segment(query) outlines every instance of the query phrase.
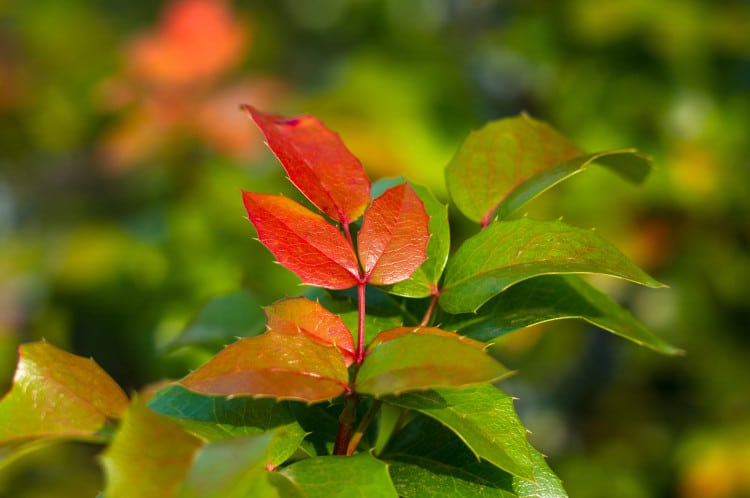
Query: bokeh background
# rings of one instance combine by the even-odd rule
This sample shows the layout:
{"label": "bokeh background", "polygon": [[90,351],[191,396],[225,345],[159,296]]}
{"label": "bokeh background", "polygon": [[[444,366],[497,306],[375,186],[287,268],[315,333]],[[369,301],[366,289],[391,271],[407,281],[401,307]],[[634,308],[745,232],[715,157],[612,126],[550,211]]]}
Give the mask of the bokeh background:
{"label": "bokeh background", "polygon": [[[530,206],[530,213],[596,229],[671,289],[647,290],[607,280],[600,283],[661,336],[688,351],[684,358],[664,357],[575,322],[560,322],[511,335],[501,341],[504,361],[520,373],[500,386],[520,398],[516,404],[536,446],[546,453],[573,498],[643,498],[647,497],[734,498],[750,496],[750,5],[745,1],[662,0],[460,1],[456,0],[172,1],[0,0],[0,386],[7,391],[13,374],[18,342],[45,339],[79,355],[92,356],[130,392],[161,377],[180,376],[206,358],[204,352],[188,349],[166,354],[164,347],[211,297],[239,290],[249,291],[261,305],[301,290],[295,277],[277,265],[256,241],[241,208],[240,189],[279,193],[292,190],[249,119],[237,109],[243,101],[276,114],[314,113],[340,134],[374,178],[403,175],[446,198],[441,171],[468,132],[491,120],[524,111],[546,120],[588,151],[634,146],[653,156],[656,168],[644,187],[636,188],[595,167],[545,195]],[[102,487],[96,446],[66,444],[28,455],[0,470],[0,497],[91,497]],[[458,237],[474,230],[456,212]]]}

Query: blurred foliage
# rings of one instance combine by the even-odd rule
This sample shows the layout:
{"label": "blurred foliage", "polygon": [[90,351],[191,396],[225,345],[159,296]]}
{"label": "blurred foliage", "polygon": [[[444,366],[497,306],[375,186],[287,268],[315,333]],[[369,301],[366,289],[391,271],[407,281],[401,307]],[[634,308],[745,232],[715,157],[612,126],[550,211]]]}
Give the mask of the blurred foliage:
{"label": "blurred foliage", "polygon": [[[688,350],[687,358],[669,359],[571,324],[556,324],[506,338],[501,349],[504,361],[522,372],[502,386],[521,398],[517,408],[573,497],[750,497],[750,362],[750,292],[750,3],[739,1],[568,0],[556,2],[346,0],[247,2],[196,0],[113,2],[37,0],[0,2],[0,384],[9,387],[17,343],[42,338],[76,353],[93,357],[129,391],[161,377],[182,375],[206,358],[198,349],[165,354],[161,349],[189,323],[200,306],[217,295],[244,290],[263,304],[300,291],[294,276],[274,264],[242,216],[240,189],[295,195],[239,106],[243,101],[276,113],[314,113],[340,134],[374,177],[402,175],[445,196],[441,171],[467,133],[492,119],[524,111],[550,122],[588,151],[633,146],[653,155],[658,169],[642,190],[610,179],[606,171],[593,169],[536,201],[531,214],[565,213],[566,222],[595,227],[671,289],[651,292],[611,282],[602,283],[660,335]],[[101,478],[88,447],[60,446],[18,460],[0,472],[0,495],[62,497],[89,494]]]}

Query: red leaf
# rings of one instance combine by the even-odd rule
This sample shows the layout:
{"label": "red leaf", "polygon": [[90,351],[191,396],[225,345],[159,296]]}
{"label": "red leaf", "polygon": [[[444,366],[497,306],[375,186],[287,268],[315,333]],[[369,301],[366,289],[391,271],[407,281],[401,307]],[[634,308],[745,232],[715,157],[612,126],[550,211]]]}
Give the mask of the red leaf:
{"label": "red leaf", "polygon": [[488,344],[463,336],[454,332],[446,331],[436,327],[409,327],[401,326],[378,333],[376,337],[372,340],[368,346],[368,352],[380,344],[384,343],[409,334],[439,336],[452,338],[460,341],[465,344],[480,350],[486,349]]}
{"label": "red leaf", "polygon": [[363,224],[358,236],[358,248],[360,259],[364,267],[366,281],[376,285],[388,285],[407,279],[426,260],[426,248],[430,236],[428,227],[429,217],[421,200],[411,187],[405,183],[389,189],[374,201],[365,214]]}
{"label": "red leaf", "polygon": [[189,389],[210,395],[240,395],[302,400],[310,403],[332,399],[348,390],[348,372],[339,350],[331,346],[325,346],[304,336],[269,332],[259,336],[242,339],[227,347],[182,380],[180,384]]}
{"label": "red leaf", "polygon": [[352,247],[339,230],[320,216],[301,205],[285,197],[243,191],[243,201],[251,221],[257,230],[260,241],[270,250],[281,264],[298,275],[305,283],[331,289],[344,289],[357,285],[359,278],[359,267]]}
{"label": "red leaf", "polygon": [[311,202],[327,215],[343,225],[347,225],[361,216],[370,201],[370,182],[359,160],[348,150],[339,137],[315,117],[307,115],[289,118],[264,113],[248,105],[242,107],[247,111],[263,133],[270,149],[274,152],[294,184]]}
{"label": "red leaf", "polygon": [[341,351],[347,366],[353,363],[355,356],[355,348],[352,334],[343,322],[340,317],[327,310],[319,303],[301,297],[280,300],[264,308],[268,319],[267,327],[269,331],[280,333],[295,334],[301,334],[328,346],[333,345]]}

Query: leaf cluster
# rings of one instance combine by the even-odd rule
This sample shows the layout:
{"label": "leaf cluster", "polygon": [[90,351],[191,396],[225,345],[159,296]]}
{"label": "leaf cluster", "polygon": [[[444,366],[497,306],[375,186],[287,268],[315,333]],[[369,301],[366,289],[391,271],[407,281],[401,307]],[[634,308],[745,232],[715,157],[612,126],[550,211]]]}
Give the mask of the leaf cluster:
{"label": "leaf cluster", "polygon": [[213,347],[224,340],[241,336],[181,380],[156,387],[130,398],[94,363],[41,342],[23,345],[12,389],[0,403],[0,441],[13,449],[3,463],[39,446],[68,438],[106,443],[102,461],[107,477],[106,497],[229,497],[432,496],[563,497],[565,490],[540,453],[528,443],[525,428],[514,410],[512,398],[494,385],[511,373],[490,352],[498,336],[551,320],[578,318],[663,354],[680,352],[657,337],[612,299],[589,284],[582,274],[602,274],[650,287],[662,287],[595,232],[561,222],[515,216],[519,209],[539,194],[597,162],[633,181],[642,181],[650,169],[649,159],[632,149],[585,154],[549,126],[525,115],[493,122],[469,136],[446,169],[446,182],[454,205],[480,229],[452,252],[447,208],[427,188],[398,179],[371,183],[358,159],[349,152],[339,137],[313,116],[285,118],[244,106],[308,205],[277,195],[242,191],[243,204],[260,240],[281,264],[314,289],[264,307],[265,331],[253,299],[241,293],[216,298],[170,347]]}

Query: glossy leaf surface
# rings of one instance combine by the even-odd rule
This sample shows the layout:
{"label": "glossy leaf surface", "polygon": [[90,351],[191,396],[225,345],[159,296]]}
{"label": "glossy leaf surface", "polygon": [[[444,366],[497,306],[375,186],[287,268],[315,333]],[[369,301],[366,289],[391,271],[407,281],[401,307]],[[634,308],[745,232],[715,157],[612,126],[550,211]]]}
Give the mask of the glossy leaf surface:
{"label": "glossy leaf surface", "polygon": [[541,170],[526,179],[514,188],[500,203],[496,212],[497,217],[501,219],[506,218],[526,203],[553,186],[585,170],[587,166],[594,162],[605,166],[629,180],[635,183],[641,182],[650,173],[651,165],[649,158],[633,149],[622,149],[581,155]]}
{"label": "glossy leaf surface", "polygon": [[528,480],[514,477],[513,482],[513,491],[521,498],[567,498],[568,494],[565,490],[559,477],[551,470],[544,457],[539,451],[532,447],[531,453],[533,468],[533,480]]}
{"label": "glossy leaf surface", "polygon": [[450,429],[469,447],[476,457],[486,460],[499,468],[523,479],[533,479],[533,464],[531,454],[531,447],[526,438],[526,430],[515,412],[512,398],[493,386],[485,384],[464,389],[438,389],[422,392],[407,393],[403,395],[385,398],[386,402],[417,411],[437,420]]}
{"label": "glossy leaf surface", "polygon": [[445,328],[458,330],[461,334],[482,341],[489,341],[501,335],[536,324],[554,320],[575,318],[582,319],[594,325],[638,344],[666,354],[678,354],[682,351],[666,343],[637,320],[627,311],[609,297],[579,277],[572,275],[545,275],[515,284],[480,308],[477,314],[469,314],[453,316],[446,319]]}
{"label": "glossy leaf surface", "polygon": [[408,333],[376,345],[368,351],[367,355],[358,372],[355,389],[362,394],[369,394],[377,397],[386,395],[447,386],[457,387],[495,381],[509,374],[508,370],[485,352],[457,336],[453,337],[433,334]]}
{"label": "glossy leaf surface", "polygon": [[444,337],[452,339],[456,339],[469,346],[481,351],[486,350],[487,344],[458,334],[435,327],[404,327],[402,326],[383,331],[376,335],[368,346],[368,353],[381,344],[409,334],[418,335],[424,335]]}
{"label": "glossy leaf surface", "polygon": [[121,418],[129,403],[127,396],[114,380],[92,360],[73,355],[45,342],[22,344],[19,348],[19,359],[11,389],[0,402],[0,443],[40,437],[92,437],[110,421]]}
{"label": "glossy leaf surface", "polygon": [[305,298],[301,297],[280,300],[264,308],[268,319],[267,325],[269,330],[279,333],[302,334],[315,341],[338,348],[344,357],[347,366],[353,362],[356,353],[352,333],[337,315],[333,314],[318,303]]}
{"label": "glossy leaf surface", "polygon": [[491,122],[468,136],[445,170],[447,187],[453,200],[460,211],[473,221],[486,224],[490,221],[496,208],[514,188],[541,170],[580,155],[581,151],[558,132],[545,123],[523,114],[519,116]]}
{"label": "glossy leaf surface", "polygon": [[492,498],[513,498],[517,496],[513,491],[513,476],[484,460],[479,460],[456,434],[436,420],[425,416],[418,416],[401,430],[398,437],[391,442],[382,456],[388,463],[391,476],[399,495],[405,498],[433,497],[438,498],[472,498],[478,496]]}
{"label": "glossy leaf surface", "polygon": [[341,456],[328,456],[309,458],[292,464],[280,470],[279,475],[288,481],[285,486],[289,491],[290,496],[295,490],[298,497],[311,498],[397,498],[398,496],[391,481],[386,464],[367,453],[360,453],[349,457]]}
{"label": "glossy leaf surface", "polygon": [[248,496],[262,498],[279,496],[276,490],[267,479],[267,452],[273,438],[273,433],[223,440],[207,444],[199,450],[176,498],[244,498]]}
{"label": "glossy leaf surface", "polygon": [[402,184],[387,190],[375,200],[365,214],[363,224],[358,236],[358,250],[366,281],[375,285],[388,285],[407,279],[425,261],[427,245],[430,237],[429,228],[429,217],[420,198],[409,184]]}
{"label": "glossy leaf surface", "polygon": [[180,384],[189,389],[209,395],[242,395],[317,402],[333,398],[343,393],[348,386],[348,373],[341,354],[334,346],[325,346],[302,335],[291,335],[268,332],[260,336],[240,340],[224,349],[206,363],[181,380]]}
{"label": "glossy leaf surface", "polygon": [[523,218],[517,220],[494,222],[481,232],[467,240],[459,249],[448,264],[443,290],[439,301],[442,308],[453,314],[473,312],[494,296],[516,283],[539,275],[571,273],[596,273],[620,278],[651,287],[663,286],[640,269],[610,243],[591,230],[574,227],[560,221],[542,221]]}
{"label": "glossy leaf surface", "polygon": [[422,201],[429,218],[429,229],[430,237],[426,251],[427,258],[414,272],[410,277],[387,288],[388,293],[406,297],[424,297],[431,296],[436,289],[446,264],[450,248],[450,235],[448,215],[448,207],[439,202],[425,186],[410,184]]}
{"label": "glossy leaf surface", "polygon": [[143,400],[137,398],[130,406],[114,439],[105,452],[102,458],[106,476],[105,497],[110,498],[155,498],[174,497],[190,467],[195,453],[202,444],[200,440],[187,433],[177,424],[166,417],[155,413],[148,408]]}
{"label": "glossy leaf surface", "polygon": [[274,465],[282,464],[295,450],[305,437],[305,431],[299,426],[290,410],[288,403],[266,398],[251,398],[245,397],[229,398],[222,396],[208,396],[196,393],[178,385],[171,385],[158,392],[148,403],[149,407],[156,412],[170,417],[191,433],[210,441],[259,434],[273,430],[274,436],[268,448],[269,461]]}
{"label": "glossy leaf surface", "polygon": [[243,200],[250,219],[257,231],[260,240],[273,254],[282,265],[299,276],[304,283],[332,289],[342,289],[354,286],[358,283],[359,267],[353,249],[340,231],[322,217],[286,197],[248,192],[243,192]]}
{"label": "glossy leaf surface", "polygon": [[196,346],[211,349],[218,349],[234,341],[239,337],[247,337],[257,335],[263,332],[265,324],[265,318],[256,299],[244,292],[238,292],[217,297],[208,302],[200,311],[194,320],[174,339],[164,348],[169,351],[185,346]]}
{"label": "glossy leaf surface", "polygon": [[337,134],[328,129],[321,121],[312,116],[306,115],[288,118],[264,113],[246,104],[243,108],[248,112],[264,134],[268,145],[284,167],[290,179],[309,200],[329,217],[343,225],[347,225],[361,216],[370,201],[370,182],[360,162],[346,147]]}

